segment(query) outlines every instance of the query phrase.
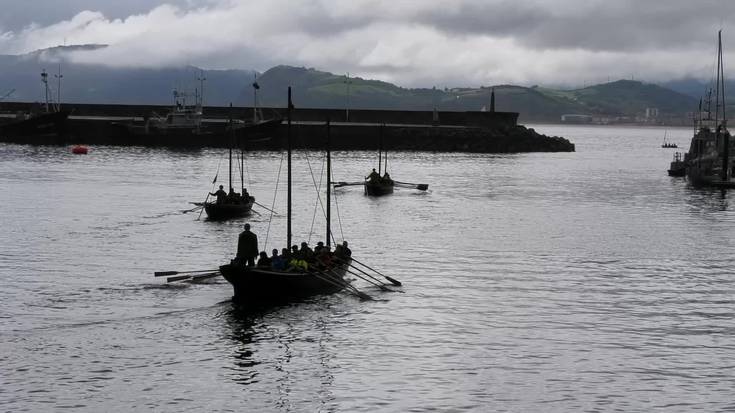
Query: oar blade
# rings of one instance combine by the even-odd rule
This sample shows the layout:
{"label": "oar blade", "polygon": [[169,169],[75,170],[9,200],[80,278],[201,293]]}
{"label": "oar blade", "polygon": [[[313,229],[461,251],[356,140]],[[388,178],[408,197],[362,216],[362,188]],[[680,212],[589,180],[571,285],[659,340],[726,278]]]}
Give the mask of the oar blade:
{"label": "oar blade", "polygon": [[416,189],[420,190],[425,191],[428,189],[428,184],[418,184],[416,187]]}
{"label": "oar blade", "polygon": [[191,281],[195,282],[219,276],[221,273],[217,271],[212,273],[196,275],[191,277]]}
{"label": "oar blade", "polygon": [[391,277],[383,275],[389,282],[395,286],[402,286],[402,283],[395,279]]}
{"label": "oar blade", "polygon": [[163,271],[159,272],[154,272],[154,276],[157,277],[175,275],[179,273],[180,272],[174,271]]}

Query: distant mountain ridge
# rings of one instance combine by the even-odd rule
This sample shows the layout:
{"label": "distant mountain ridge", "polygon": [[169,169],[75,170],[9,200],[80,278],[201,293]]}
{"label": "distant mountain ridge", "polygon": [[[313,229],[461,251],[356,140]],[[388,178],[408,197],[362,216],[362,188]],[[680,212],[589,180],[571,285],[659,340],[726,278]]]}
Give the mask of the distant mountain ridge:
{"label": "distant mountain ridge", "polygon": [[[497,85],[492,87],[439,89],[429,88],[404,88],[387,82],[346,76],[302,67],[276,66],[257,76],[261,106],[284,106],[286,102],[286,86],[293,86],[294,103],[302,107],[377,109],[479,111],[490,107],[491,92],[495,92],[496,110],[519,112],[521,121],[557,121],[565,114],[580,114],[598,116],[637,116],[649,108],[655,108],[663,116],[680,117],[696,109],[699,98],[691,93],[698,86],[692,82],[678,84],[670,81],[671,88],[636,81],[622,80],[571,90],[562,90],[533,86]],[[16,92],[5,99],[9,101],[42,101],[44,96],[39,74],[44,67],[49,73],[49,82],[54,98],[57,93],[56,75],[60,64],[62,71],[61,96],[62,102],[85,103],[164,104],[173,103],[173,90],[188,91],[192,95],[201,93],[202,84],[196,78],[204,78],[204,105],[225,106],[231,102],[237,106],[251,106],[253,99],[252,83],[257,72],[250,70],[203,70],[191,66],[175,68],[148,69],[116,68],[99,65],[73,64],[66,57],[66,53],[99,49],[107,46],[92,44],[50,48],[23,55],[0,55],[0,97],[13,88]]]}

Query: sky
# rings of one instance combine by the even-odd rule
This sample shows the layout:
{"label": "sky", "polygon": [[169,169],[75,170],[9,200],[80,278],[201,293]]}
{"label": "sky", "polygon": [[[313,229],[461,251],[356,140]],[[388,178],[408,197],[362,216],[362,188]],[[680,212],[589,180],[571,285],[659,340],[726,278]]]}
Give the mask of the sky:
{"label": "sky", "polygon": [[70,57],[74,62],[129,67],[157,67],[193,65],[207,69],[251,69],[262,71],[280,64],[317,68],[325,71],[387,81],[406,87],[471,87],[506,84],[574,87],[620,79],[632,79],[658,83],[688,77],[710,80],[715,69],[717,30],[723,30],[725,72],[735,47],[735,27],[728,27],[728,22],[735,21],[735,0],[240,0],[0,0],[0,54],[20,54],[64,44],[107,44],[108,48],[75,52]]}

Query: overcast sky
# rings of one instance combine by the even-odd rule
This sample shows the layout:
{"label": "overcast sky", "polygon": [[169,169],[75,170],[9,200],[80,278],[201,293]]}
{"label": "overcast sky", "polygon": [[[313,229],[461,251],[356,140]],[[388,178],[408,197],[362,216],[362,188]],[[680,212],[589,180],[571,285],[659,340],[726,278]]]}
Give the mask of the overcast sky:
{"label": "overcast sky", "polygon": [[62,44],[108,43],[109,48],[74,54],[75,61],[108,65],[154,67],[190,64],[210,69],[233,68],[264,70],[281,63],[390,81],[406,87],[480,86],[506,83],[575,86],[624,78],[656,82],[690,76],[709,80],[714,70],[717,30],[723,28],[726,72],[735,73],[729,50],[735,50],[735,28],[727,24],[735,19],[735,0],[286,0],[0,0],[0,54],[19,54]]}

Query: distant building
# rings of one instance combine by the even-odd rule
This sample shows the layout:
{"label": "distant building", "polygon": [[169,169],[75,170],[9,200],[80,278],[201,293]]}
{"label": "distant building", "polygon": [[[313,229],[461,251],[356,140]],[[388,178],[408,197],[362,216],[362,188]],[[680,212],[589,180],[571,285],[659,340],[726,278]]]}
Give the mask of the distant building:
{"label": "distant building", "polygon": [[652,107],[645,109],[645,117],[648,119],[654,119],[658,117],[659,116],[659,112],[658,108]]}
{"label": "distant building", "polygon": [[561,122],[566,123],[592,123],[593,119],[592,116],[579,114],[565,114],[561,116]]}

